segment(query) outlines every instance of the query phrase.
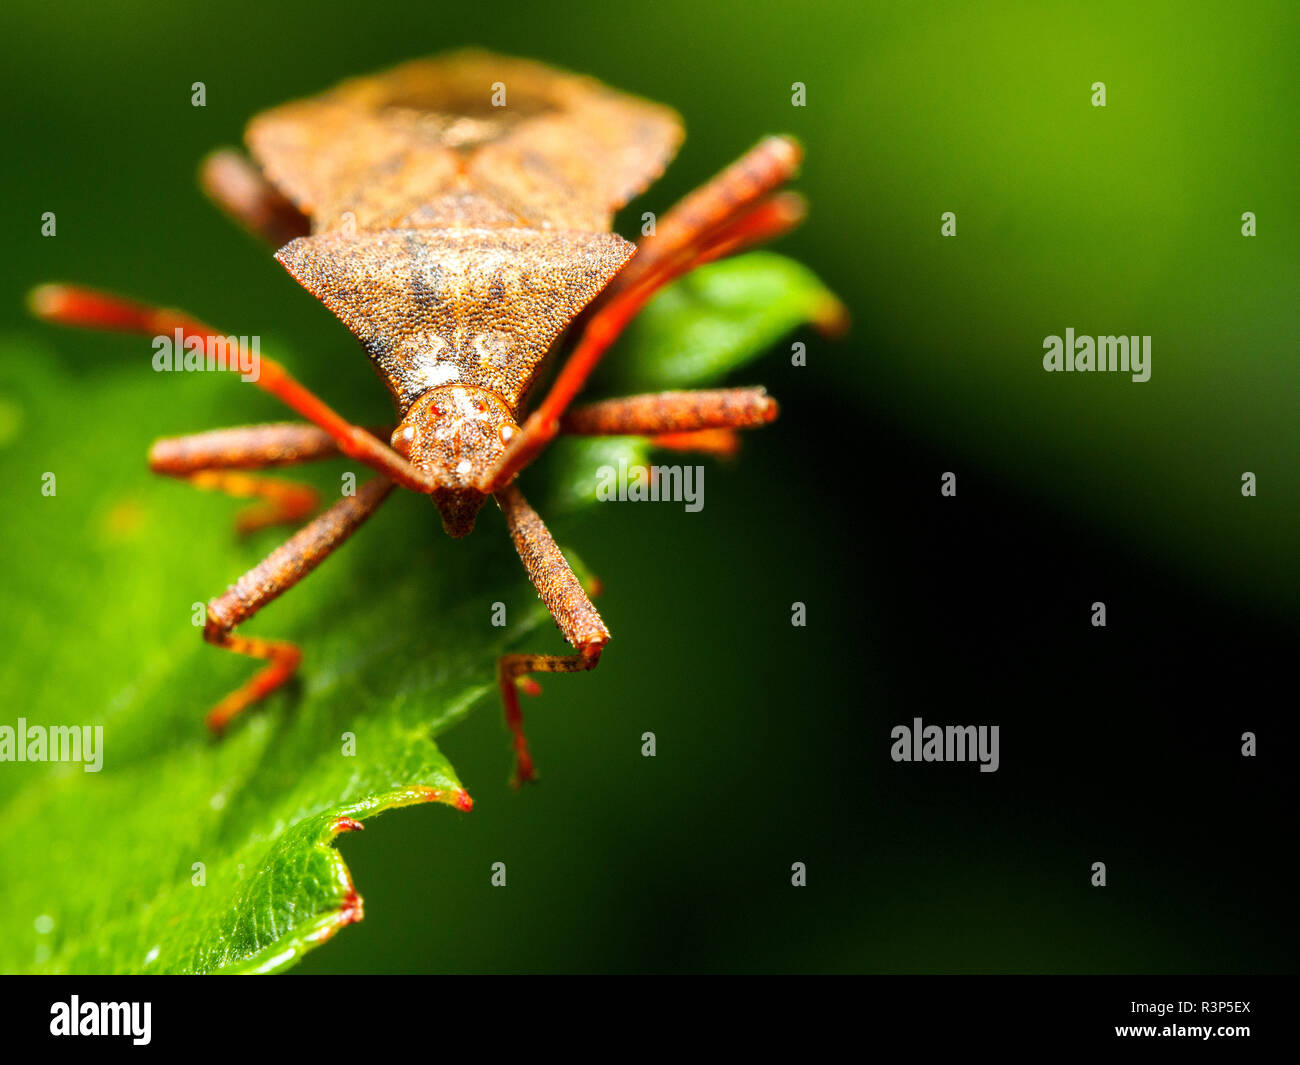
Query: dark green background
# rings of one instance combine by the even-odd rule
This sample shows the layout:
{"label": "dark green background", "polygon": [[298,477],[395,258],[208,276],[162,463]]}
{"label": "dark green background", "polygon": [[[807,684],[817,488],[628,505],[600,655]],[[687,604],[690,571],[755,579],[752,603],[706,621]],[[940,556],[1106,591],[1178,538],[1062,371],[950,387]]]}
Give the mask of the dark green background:
{"label": "dark green background", "polygon": [[[21,294],[34,282],[58,278],[122,289],[288,345],[306,381],[358,420],[383,420],[387,399],[343,329],[196,192],[195,164],[260,109],[404,59],[467,43],[543,58],[676,106],[689,138],[664,180],[627,213],[663,209],[766,132],[792,131],[805,141],[809,223],[780,246],[818,271],[854,312],[853,334],[834,346],[810,335],[806,369],[777,350],[737,381],[765,383],[783,402],[783,420],[751,438],[735,468],[709,471],[703,513],[667,506],[606,506],[561,534],[606,582],[601,605],[616,640],[594,675],[552,680],[529,716],[543,784],[518,796],[506,789],[507,747],[495,707],[483,707],[441,743],[478,801],[471,818],[421,808],[388,815],[341,843],[366,902],[367,920],[309,958],[298,971],[551,970],[1262,971],[1295,968],[1292,671],[1300,590],[1296,338],[1300,9],[1290,3],[877,5],[767,3],[570,6],[433,4],[6,5],[0,17],[0,90],[7,108],[3,330],[40,338],[84,376],[136,357],[125,340],[48,331],[25,320]],[[891,763],[888,730],[913,718],[1002,725],[1002,771]],[[1065,331],[1153,335],[1152,381],[1043,374],[1042,338]],[[123,427],[140,437],[201,428],[159,395],[160,425]],[[958,472],[958,499],[939,499],[939,473]],[[1260,734],[1259,759],[1238,756],[1244,729]],[[510,887],[490,889],[489,864],[508,862]],[[58,211],[58,240],[39,238],[43,210]],[[1093,600],[1108,602],[1108,629],[1088,625]],[[940,213],[958,213],[958,237],[939,238]],[[791,601],[808,603],[808,628],[789,626]],[[1090,888],[1089,865],[1106,861],[1110,886]],[[659,757],[638,756],[642,731],[657,732]],[[809,887],[789,886],[794,860],[808,863]],[[1258,474],[1259,498],[1240,497],[1244,470]],[[790,107],[791,82],[807,83],[807,108]],[[1108,107],[1089,106],[1092,82],[1106,82]],[[207,83],[207,108],[189,106],[194,80]],[[1239,235],[1244,210],[1257,213],[1259,236]],[[442,539],[437,557],[455,566],[457,546]],[[71,633],[61,654],[94,653]],[[431,507],[422,534],[443,537]],[[476,535],[504,535],[494,514]]]}

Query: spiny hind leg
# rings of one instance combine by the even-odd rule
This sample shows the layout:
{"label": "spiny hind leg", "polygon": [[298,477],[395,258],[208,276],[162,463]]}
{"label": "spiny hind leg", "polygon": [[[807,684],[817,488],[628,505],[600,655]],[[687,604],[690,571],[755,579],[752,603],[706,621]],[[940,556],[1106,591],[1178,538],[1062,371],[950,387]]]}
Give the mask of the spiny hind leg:
{"label": "spiny hind leg", "polygon": [[268,664],[249,681],[220,701],[207,716],[208,727],[219,733],[240,713],[284,684],[294,674],[301,658],[300,649],[290,642],[237,635],[234,629],[304,578],[341,545],[375,512],[393,489],[391,481],[378,476],[362,485],[355,496],[343,498],[298,532],[222,594],[208,603],[204,637],[208,642],[231,651],[265,660]]}
{"label": "spiny hind leg", "polygon": [[310,231],[310,220],[286,197],[264,177],[260,170],[241,153],[231,149],[218,149],[205,158],[200,169],[200,184],[206,194],[224,211],[250,232],[278,248],[298,237],[307,235]]}
{"label": "spiny hind leg", "polygon": [[515,785],[535,779],[535,771],[524,730],[518,692],[521,686],[535,695],[538,688],[528,675],[535,673],[566,673],[593,670],[609,637],[608,629],[541,519],[513,485],[495,494],[506,519],[512,540],[530,578],[564,636],[578,653],[571,655],[506,653],[498,662],[497,673],[507,724],[512,732],[516,763]]}

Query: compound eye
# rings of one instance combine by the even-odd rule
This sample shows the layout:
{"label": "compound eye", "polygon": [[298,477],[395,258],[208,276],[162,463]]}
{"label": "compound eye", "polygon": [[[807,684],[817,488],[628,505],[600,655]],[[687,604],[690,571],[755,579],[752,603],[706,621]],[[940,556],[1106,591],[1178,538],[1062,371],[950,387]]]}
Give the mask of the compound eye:
{"label": "compound eye", "polygon": [[395,431],[391,439],[391,443],[394,448],[404,455],[408,454],[416,432],[412,426],[408,426]]}
{"label": "compound eye", "polygon": [[486,404],[481,400],[477,400],[474,405],[476,410],[480,413],[486,412],[487,408]]}

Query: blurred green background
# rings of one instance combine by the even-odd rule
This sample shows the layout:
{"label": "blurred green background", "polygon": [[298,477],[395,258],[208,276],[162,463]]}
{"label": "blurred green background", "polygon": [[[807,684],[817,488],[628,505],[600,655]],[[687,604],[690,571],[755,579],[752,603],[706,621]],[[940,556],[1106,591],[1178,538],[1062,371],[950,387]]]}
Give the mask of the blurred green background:
{"label": "blurred green background", "polygon": [[[616,640],[595,674],[552,680],[528,710],[543,783],[517,796],[506,787],[506,741],[495,706],[484,706],[441,742],[478,804],[466,819],[423,808],[389,814],[340,844],[366,902],[367,919],[309,957],[297,972],[466,970],[1265,971],[1294,968],[1293,661],[1300,590],[1296,342],[1300,8],[1293,4],[652,4],[639,6],[390,4],[42,5],[22,1],[0,12],[0,71],[11,149],[2,178],[7,248],[0,330],[43,345],[85,380],[138,357],[131,341],[47,330],[25,319],[22,293],[39,280],[70,279],[169,303],[285,349],[307,383],[361,422],[386,418],[387,398],[343,328],[196,191],[194,167],[212,146],[235,143],[256,111],[408,58],[467,44],[536,57],[673,105],[685,116],[688,140],[664,179],[625,213],[663,209],[769,131],[803,139],[810,221],[779,248],[812,266],[851,308],[855,329],[838,344],[809,335],[806,368],[778,349],[735,383],[764,383],[783,403],[782,421],[751,437],[734,467],[708,470],[705,510],[609,506],[558,532],[606,582],[601,606]],[[888,730],[911,720],[1002,725],[1002,770],[891,763]],[[1153,336],[1152,380],[1043,373],[1042,338],[1065,331]],[[211,407],[158,380],[159,425],[123,427],[146,444],[157,434],[213,428]],[[448,567],[456,557],[432,509],[399,527],[430,538]],[[57,653],[81,660],[95,649],[71,632]],[[1243,730],[1260,733],[1260,758],[1239,757]],[[510,887],[490,889],[489,865],[508,862]],[[43,210],[58,211],[58,239],[38,235]],[[402,551],[363,534],[349,552]],[[220,406],[231,422],[274,413],[240,414],[242,393]],[[1110,886],[1090,888],[1089,865],[1108,862]],[[958,498],[939,498],[939,475],[958,473]],[[1106,631],[1087,623],[1095,599],[1110,609]],[[808,863],[808,888],[790,887],[791,862]],[[658,758],[639,757],[644,730],[657,732]],[[808,627],[789,626],[793,600],[808,604]],[[1241,498],[1242,472],[1258,475],[1259,497]],[[957,237],[940,237],[942,212],[957,212]],[[190,106],[194,80],[207,83],[207,107]],[[1256,213],[1258,236],[1241,236],[1241,212]],[[793,81],[807,84],[807,107],[790,106]],[[1107,107],[1091,107],[1092,82],[1106,83]],[[129,679],[133,663],[115,659],[103,669]],[[213,592],[236,574],[213,570]]]}

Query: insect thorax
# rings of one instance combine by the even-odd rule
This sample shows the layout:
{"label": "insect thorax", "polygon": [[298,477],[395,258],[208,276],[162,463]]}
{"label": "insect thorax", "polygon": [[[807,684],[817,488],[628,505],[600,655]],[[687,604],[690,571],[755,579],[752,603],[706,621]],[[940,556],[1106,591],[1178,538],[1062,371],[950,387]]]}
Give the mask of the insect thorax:
{"label": "insect thorax", "polygon": [[567,325],[608,282],[632,253],[633,246],[614,234],[511,228],[437,228],[381,231],[350,236],[334,233],[298,238],[276,254],[292,275],[336,314],[362,342],[404,415],[424,392],[449,384],[488,390],[501,398],[513,414],[553,344]]}

